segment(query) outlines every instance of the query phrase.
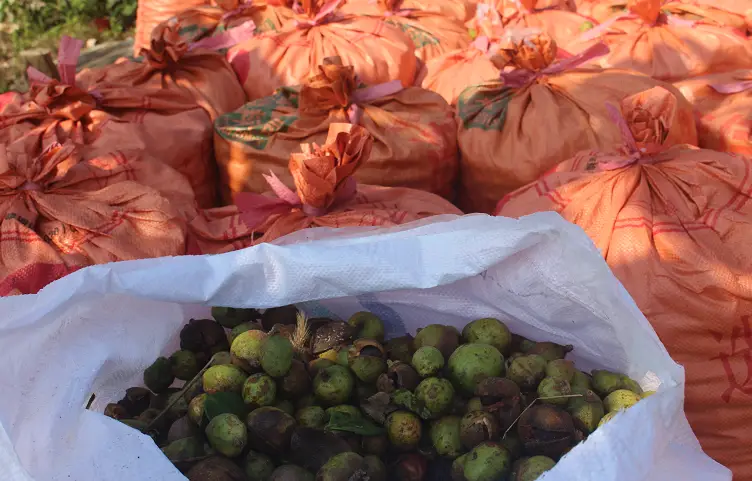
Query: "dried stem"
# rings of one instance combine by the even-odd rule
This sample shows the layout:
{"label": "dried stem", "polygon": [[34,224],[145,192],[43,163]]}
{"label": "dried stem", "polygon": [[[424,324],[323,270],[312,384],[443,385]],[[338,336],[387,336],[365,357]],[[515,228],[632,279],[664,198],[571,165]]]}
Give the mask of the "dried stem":
{"label": "dried stem", "polygon": [[169,401],[165,407],[147,426],[144,430],[146,432],[150,431],[156,423],[159,420],[168,412],[170,408],[176,404],[186,393],[202,376],[205,371],[213,365],[219,352],[213,356],[201,370],[189,381],[178,391],[176,396],[172,396],[172,400]]}
{"label": "dried stem", "polygon": [[523,409],[521,413],[514,420],[503,434],[502,439],[504,439],[510,430],[514,427],[517,422],[527,410],[531,408],[538,400],[546,400],[559,399],[574,398],[583,397],[583,394],[575,394],[571,395],[563,395],[555,396],[539,397],[535,399]]}

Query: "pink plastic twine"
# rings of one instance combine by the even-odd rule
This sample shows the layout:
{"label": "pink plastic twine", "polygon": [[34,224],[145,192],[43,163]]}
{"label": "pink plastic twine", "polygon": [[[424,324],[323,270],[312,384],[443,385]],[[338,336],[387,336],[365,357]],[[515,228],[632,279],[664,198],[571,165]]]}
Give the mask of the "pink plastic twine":
{"label": "pink plastic twine", "polygon": [[[58,52],[58,63],[57,67],[59,76],[62,84],[73,86],[75,85],[76,69],[81,50],[84,44],[82,40],[75,39],[68,36],[63,36],[60,41]],[[31,66],[27,68],[27,75],[31,83],[49,83],[52,79],[37,69]]]}
{"label": "pink plastic twine", "polygon": [[[278,214],[283,215],[288,213],[297,208],[307,215],[313,217],[324,215],[328,212],[326,208],[317,208],[303,204],[298,194],[286,186],[275,174],[271,173],[263,176],[277,198],[253,193],[239,193],[235,195],[235,203],[239,210],[239,215],[241,219],[249,228],[253,229],[262,223],[272,215]],[[335,200],[331,206],[334,206],[351,200],[357,193],[357,183],[353,177],[348,177],[340,187],[335,194]]]}
{"label": "pink plastic twine", "polygon": [[[322,6],[318,13],[310,20],[294,20],[294,25],[298,28],[308,28],[325,23],[332,20],[331,17],[344,1],[345,0],[331,0]],[[293,8],[298,13],[303,13],[302,8],[297,2]]]}
{"label": "pink plastic twine", "polygon": [[252,0],[246,0],[241,2],[238,7],[223,14],[220,20],[220,24],[223,24],[227,22],[233,17],[241,15],[248,9],[252,7]]}
{"label": "pink plastic twine", "polygon": [[725,84],[710,84],[709,86],[713,89],[719,93],[726,94],[733,94],[742,92],[748,90],[752,89],[752,80],[747,81],[743,81]]}
{"label": "pink plastic twine", "polygon": [[347,111],[348,118],[351,124],[359,124],[362,118],[363,110],[358,104],[370,102],[402,91],[404,88],[400,80],[394,80],[392,81],[357,90],[351,95],[351,104]]}
{"label": "pink plastic twine", "polygon": [[190,51],[200,48],[212,50],[219,50],[229,48],[254,36],[255,35],[256,25],[251,19],[238,26],[227,30],[219,34],[209,37],[203,39],[191,44],[188,49]]}
{"label": "pink plastic twine", "polygon": [[607,45],[603,43],[599,43],[590,47],[581,53],[565,59],[560,60],[538,71],[534,71],[526,69],[516,69],[509,72],[502,72],[500,75],[505,85],[514,88],[521,88],[538,78],[544,75],[554,74],[575,68],[588,61],[606,54],[610,51]]}
{"label": "pink plastic twine", "polygon": [[601,157],[599,161],[597,171],[603,171],[614,170],[636,164],[645,164],[652,163],[652,159],[649,155],[645,155],[645,149],[639,149],[633,135],[627,123],[619,109],[611,104],[607,103],[606,108],[610,117],[619,129],[623,141],[622,150],[622,155],[610,155]]}

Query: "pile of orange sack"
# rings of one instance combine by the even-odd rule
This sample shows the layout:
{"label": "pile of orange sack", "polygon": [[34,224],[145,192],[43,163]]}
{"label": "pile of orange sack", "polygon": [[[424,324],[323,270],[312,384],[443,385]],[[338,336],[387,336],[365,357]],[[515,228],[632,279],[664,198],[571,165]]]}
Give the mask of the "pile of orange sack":
{"label": "pile of orange sack", "polygon": [[745,246],[752,236],[752,6],[744,1],[674,0],[140,0],[135,56],[98,69],[76,69],[82,41],[61,39],[55,79],[29,68],[29,91],[0,94],[0,162],[2,181],[0,240],[0,295],[33,294],[57,279],[86,266],[149,257],[222,253],[272,241],[302,229],[397,225],[440,214],[482,213],[514,217],[554,210],[586,231],[687,375],[686,413],[706,452],[734,471],[734,480],[752,481],[752,367],[749,363],[752,323],[752,255]]}

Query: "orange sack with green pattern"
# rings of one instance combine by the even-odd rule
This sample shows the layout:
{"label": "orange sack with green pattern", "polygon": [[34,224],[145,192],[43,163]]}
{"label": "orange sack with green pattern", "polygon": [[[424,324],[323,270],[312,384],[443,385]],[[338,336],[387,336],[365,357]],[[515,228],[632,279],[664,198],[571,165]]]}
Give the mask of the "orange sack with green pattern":
{"label": "orange sack with green pattern", "polygon": [[752,477],[752,425],[750,345],[752,341],[752,253],[748,247],[752,238],[752,159],[680,144],[681,135],[676,135],[678,102],[674,94],[660,88],[621,101],[622,124],[625,134],[622,146],[582,152],[556,166],[550,174],[504,198],[499,204],[495,214],[514,218],[541,211],[555,211],[584,230],[602,253],[610,267],[649,320],[674,360],[686,369],[685,413],[705,452],[733,471],[734,480],[749,481]]}
{"label": "orange sack with green pattern", "polygon": [[281,0],[262,1],[256,0],[251,1],[243,0],[211,0],[209,4],[186,9],[159,25],[181,25],[178,32],[183,42],[192,43],[221,34],[251,21],[254,23],[256,33],[275,32],[295,16],[291,7]]}
{"label": "orange sack with green pattern", "polygon": [[739,31],[733,28],[687,19],[678,14],[667,14],[662,9],[661,0],[628,0],[627,12],[617,15],[581,35],[575,45],[599,39],[605,41],[611,49],[610,54],[601,58],[597,64],[605,68],[622,68],[635,70],[658,79],[676,81],[700,75],[752,67],[752,43]]}
{"label": "orange sack with green pattern", "polygon": [[334,123],[329,126],[323,147],[316,144],[301,144],[302,152],[289,155],[288,176],[292,177],[296,191],[287,187],[272,173],[264,177],[272,191],[267,195],[244,193],[236,195],[236,205],[204,211],[190,223],[189,253],[197,254],[221,253],[271,241],[296,231],[317,227],[357,227],[372,226],[389,227],[440,214],[462,214],[449,202],[432,194],[411,189],[368,186],[356,183],[354,173],[368,162],[374,145],[374,137],[364,128],[354,124]]}
{"label": "orange sack with green pattern", "polygon": [[597,45],[577,56],[555,62],[556,44],[547,36],[539,35],[514,41],[507,50],[516,69],[502,74],[503,78],[468,88],[459,98],[457,109],[459,129],[458,140],[461,153],[459,206],[466,212],[491,212],[499,199],[508,193],[533,181],[561,161],[586,148],[606,148],[618,141],[620,133],[607,116],[605,103],[657,86],[663,86],[677,96],[677,129],[684,142],[695,143],[697,139],[691,106],[673,86],[631,71],[578,68],[577,64],[607,52],[606,46]]}
{"label": "orange sack with green pattern", "polygon": [[83,161],[78,147],[71,142],[51,145],[37,155],[30,155],[21,141],[9,146],[0,145],[0,264],[0,296],[34,293],[49,283],[82,267],[111,262],[182,254],[185,249],[185,222],[175,205],[186,200],[176,195],[171,200],[150,185],[167,183],[174,192],[180,191],[192,201],[192,194],[186,181],[176,172],[141,152],[113,150]]}
{"label": "orange sack with green pattern", "polygon": [[375,139],[369,162],[357,171],[356,179],[363,184],[413,188],[432,192],[449,198],[453,195],[458,166],[457,151],[457,129],[452,109],[438,94],[416,87],[403,88],[399,81],[360,88],[352,66],[342,66],[340,59],[328,59],[303,86],[279,89],[274,95],[247,104],[237,111],[220,117],[215,124],[215,143],[224,203],[232,203],[234,194],[240,192],[263,192],[269,189],[263,175],[272,172],[291,188],[294,181],[287,168],[289,156],[303,142],[324,143],[331,123],[351,122],[363,126]]}
{"label": "orange sack with green pattern", "polygon": [[696,112],[699,146],[705,148],[744,155],[752,158],[752,70],[739,70],[730,72],[699,77],[680,82],[675,85],[693,105]]}
{"label": "orange sack with green pattern", "polygon": [[401,29],[411,40],[415,48],[415,54],[421,61],[425,62],[451,51],[465,47],[470,43],[470,37],[462,22],[446,15],[442,12],[409,8],[409,4],[401,0],[379,0],[371,4],[353,3],[345,3],[341,9],[342,13],[381,19],[389,25]]}
{"label": "orange sack with green pattern", "polygon": [[353,66],[360,79],[370,85],[399,79],[404,86],[412,85],[415,79],[417,64],[414,45],[408,36],[398,27],[390,25],[379,19],[344,14],[340,9],[343,0],[332,0],[324,4],[319,0],[304,0],[296,10],[300,13],[277,33],[260,34],[229,49],[227,55],[249,99],[254,100],[271,95],[279,88],[301,84],[328,57],[340,57],[344,64]]}

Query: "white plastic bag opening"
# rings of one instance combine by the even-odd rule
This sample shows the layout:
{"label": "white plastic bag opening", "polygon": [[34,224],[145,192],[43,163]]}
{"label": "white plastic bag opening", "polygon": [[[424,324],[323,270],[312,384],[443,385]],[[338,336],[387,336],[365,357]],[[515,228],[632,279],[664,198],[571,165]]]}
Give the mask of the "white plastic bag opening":
{"label": "white plastic bag opening", "polygon": [[[150,438],[100,413],[107,403],[119,400],[128,386],[140,385],[143,371],[158,355],[169,355],[177,348],[179,331],[190,318],[208,316],[208,306],[270,307],[296,303],[309,314],[344,318],[359,310],[369,310],[384,318],[391,336],[431,323],[450,323],[459,327],[476,318],[493,316],[506,321],[513,332],[535,339],[575,345],[571,356],[583,370],[598,367],[623,371],[660,391],[612,420],[569,453],[545,477],[545,481],[602,481],[731,480],[730,472],[704,455],[682,412],[684,380],[683,369],[672,361],[659,339],[584,233],[554,213],[542,213],[516,220],[482,215],[442,216],[390,229],[311,229],[287,236],[280,241],[222,255],[152,259],[89,267],[52,284],[38,294],[0,299],[3,316],[0,337],[5,369],[0,384],[0,480],[71,481],[175,481],[185,479],[162,454]],[[92,392],[97,396],[91,411],[84,408]]]}

